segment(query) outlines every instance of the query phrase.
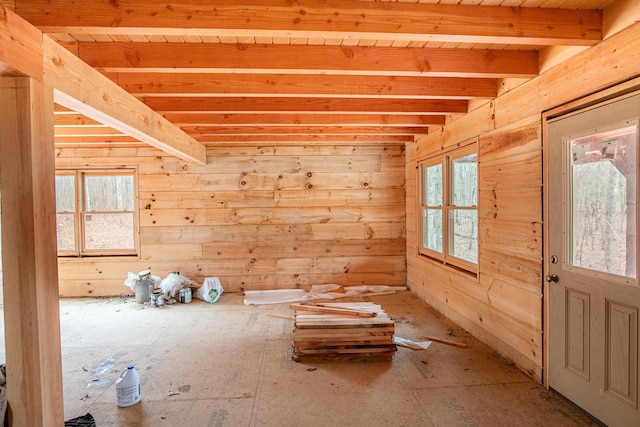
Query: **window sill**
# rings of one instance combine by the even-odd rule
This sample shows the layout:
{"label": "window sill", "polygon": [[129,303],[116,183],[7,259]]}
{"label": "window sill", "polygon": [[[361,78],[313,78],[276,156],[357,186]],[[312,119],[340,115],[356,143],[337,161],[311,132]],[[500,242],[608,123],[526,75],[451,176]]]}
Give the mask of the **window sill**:
{"label": "window sill", "polygon": [[67,262],[78,262],[89,261],[99,259],[102,261],[105,260],[113,261],[134,260],[139,260],[142,258],[136,254],[129,255],[117,254],[119,255],[97,254],[95,255],[85,255],[81,256],[73,255],[58,255],[57,260]]}
{"label": "window sill", "polygon": [[467,276],[477,279],[479,275],[477,271],[471,271],[467,269],[463,268],[451,263],[446,262],[446,261],[435,258],[431,256],[420,253],[418,253],[418,258],[438,265],[444,268],[449,269]]}

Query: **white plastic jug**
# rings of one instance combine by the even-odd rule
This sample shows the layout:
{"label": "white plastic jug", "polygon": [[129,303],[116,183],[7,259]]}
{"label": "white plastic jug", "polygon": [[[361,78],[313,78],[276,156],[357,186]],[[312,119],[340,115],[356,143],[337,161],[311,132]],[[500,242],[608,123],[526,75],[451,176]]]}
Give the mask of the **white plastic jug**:
{"label": "white plastic jug", "polygon": [[141,400],[140,385],[140,376],[139,374],[133,365],[129,365],[127,368],[116,381],[117,403],[119,407],[126,407],[131,406],[137,403]]}

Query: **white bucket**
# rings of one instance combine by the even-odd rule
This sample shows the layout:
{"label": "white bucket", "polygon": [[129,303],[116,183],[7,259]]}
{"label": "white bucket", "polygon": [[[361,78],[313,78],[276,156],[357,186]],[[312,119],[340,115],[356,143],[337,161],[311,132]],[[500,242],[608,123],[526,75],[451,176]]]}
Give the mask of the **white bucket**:
{"label": "white bucket", "polygon": [[126,371],[123,372],[116,382],[117,403],[119,407],[128,407],[140,402],[141,398],[140,387],[140,378],[139,374],[133,365],[129,365]]}
{"label": "white bucket", "polygon": [[135,299],[137,303],[141,304],[148,303],[150,300],[151,295],[154,284],[153,280],[147,279],[143,280],[139,280],[136,284],[135,287]]}

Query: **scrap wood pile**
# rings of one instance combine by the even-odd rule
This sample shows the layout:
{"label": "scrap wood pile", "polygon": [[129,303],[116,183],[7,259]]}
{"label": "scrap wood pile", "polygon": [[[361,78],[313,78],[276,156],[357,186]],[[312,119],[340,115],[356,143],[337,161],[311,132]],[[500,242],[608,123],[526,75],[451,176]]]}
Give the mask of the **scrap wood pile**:
{"label": "scrap wood pile", "polygon": [[293,340],[293,360],[298,361],[337,360],[391,360],[396,350],[396,345],[394,341],[394,322],[379,305],[369,302],[348,302],[350,303],[294,304],[290,306],[295,310]]}

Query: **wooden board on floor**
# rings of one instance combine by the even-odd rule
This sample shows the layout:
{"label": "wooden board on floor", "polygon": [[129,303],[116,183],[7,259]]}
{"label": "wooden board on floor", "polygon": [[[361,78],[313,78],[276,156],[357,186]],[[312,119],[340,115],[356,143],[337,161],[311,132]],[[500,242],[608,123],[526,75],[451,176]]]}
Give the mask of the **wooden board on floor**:
{"label": "wooden board on floor", "polygon": [[295,315],[293,336],[294,360],[299,361],[346,360],[391,360],[396,350],[396,346],[393,341],[394,331],[394,323],[379,305],[370,302],[322,303],[327,307],[375,313],[375,317],[357,317],[350,315],[318,313],[300,310],[298,305],[292,305]]}

